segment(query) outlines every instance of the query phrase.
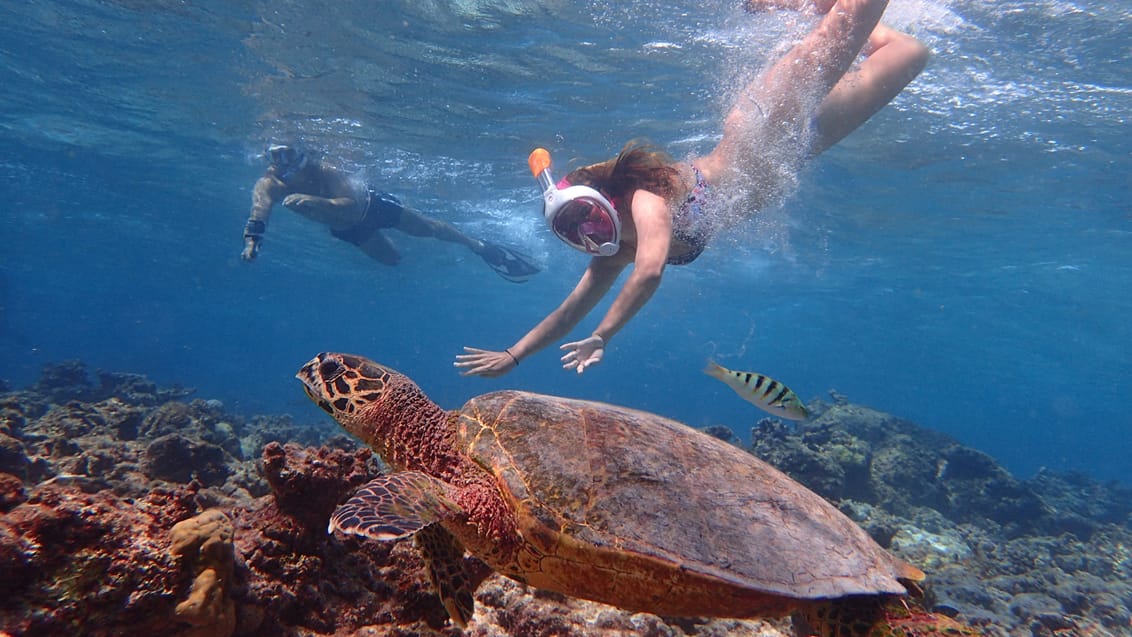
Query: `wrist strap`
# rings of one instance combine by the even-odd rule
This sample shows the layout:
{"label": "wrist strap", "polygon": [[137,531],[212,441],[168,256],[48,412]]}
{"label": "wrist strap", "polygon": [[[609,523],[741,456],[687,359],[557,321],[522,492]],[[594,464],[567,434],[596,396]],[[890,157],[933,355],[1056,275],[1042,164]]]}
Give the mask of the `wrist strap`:
{"label": "wrist strap", "polygon": [[248,237],[259,239],[264,233],[266,229],[266,224],[263,220],[257,219],[249,219],[244,230],[244,238],[250,238]]}
{"label": "wrist strap", "polygon": [[508,349],[510,348],[505,348],[504,352],[509,355],[512,359],[516,368],[519,364],[519,361],[515,355]]}

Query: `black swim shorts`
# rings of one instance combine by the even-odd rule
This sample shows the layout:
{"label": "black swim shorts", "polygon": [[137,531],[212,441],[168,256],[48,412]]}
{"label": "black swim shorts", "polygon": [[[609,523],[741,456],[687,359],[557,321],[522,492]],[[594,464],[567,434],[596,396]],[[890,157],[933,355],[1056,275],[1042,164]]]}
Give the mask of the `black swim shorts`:
{"label": "black swim shorts", "polygon": [[365,242],[378,230],[397,226],[405,209],[402,203],[392,194],[375,191],[371,187],[368,191],[368,200],[366,209],[362,219],[352,226],[341,230],[331,230],[331,235],[360,247]]}

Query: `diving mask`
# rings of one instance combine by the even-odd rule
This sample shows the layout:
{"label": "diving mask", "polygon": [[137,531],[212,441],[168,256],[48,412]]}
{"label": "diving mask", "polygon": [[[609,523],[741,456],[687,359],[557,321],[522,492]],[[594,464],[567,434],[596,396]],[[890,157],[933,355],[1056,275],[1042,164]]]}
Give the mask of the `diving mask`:
{"label": "diving mask", "polygon": [[549,226],[558,238],[573,248],[591,255],[608,257],[618,253],[621,230],[620,218],[614,206],[606,197],[596,190],[587,186],[571,185],[565,180],[556,185],[549,171],[551,161],[549,152],[542,148],[537,148],[529,155],[528,162],[531,172],[543,190],[544,216]]}
{"label": "diving mask", "polygon": [[283,144],[271,144],[267,150],[269,161],[276,171],[276,177],[285,183],[291,179],[307,165],[307,156],[291,146]]}

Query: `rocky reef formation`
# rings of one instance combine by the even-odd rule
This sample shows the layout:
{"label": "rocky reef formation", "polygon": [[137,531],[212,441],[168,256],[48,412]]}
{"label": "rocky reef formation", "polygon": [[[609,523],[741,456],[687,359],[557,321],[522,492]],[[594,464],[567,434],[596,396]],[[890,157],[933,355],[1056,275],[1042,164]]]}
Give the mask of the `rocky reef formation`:
{"label": "rocky reef formation", "polygon": [[[408,542],[382,543],[326,535],[327,521],[336,504],[382,469],[369,450],[356,445],[327,420],[301,427],[288,417],[242,417],[227,413],[217,401],[190,400],[187,389],[161,389],[141,376],[98,372],[93,383],[80,362],[48,367],[39,382],[24,390],[0,394],[0,635],[51,635],[211,637],[459,635],[429,585],[419,555]],[[812,406],[818,417],[797,426],[764,419],[753,428],[751,450],[840,505],[881,543],[928,571],[927,600],[936,609],[975,623],[989,636],[1130,635],[1132,596],[1132,492],[1120,486],[1044,472],[1029,480],[1016,480],[984,454],[889,415],[843,402]],[[675,619],[637,614],[532,589],[493,575],[478,590],[476,616],[465,634],[476,636],[783,636],[786,622]],[[716,426],[708,432],[738,444],[730,430]]]}
{"label": "rocky reef formation", "polygon": [[928,572],[927,601],[939,612],[958,613],[990,635],[1132,635],[1132,489],[1115,483],[1101,484],[1080,475],[1062,475],[1044,471],[1029,480],[1017,480],[988,455],[957,443],[954,439],[893,416],[849,403],[836,394],[834,404],[810,404],[815,418],[793,426],[771,419],[761,420],[751,431],[751,451],[837,504],[880,543]]}

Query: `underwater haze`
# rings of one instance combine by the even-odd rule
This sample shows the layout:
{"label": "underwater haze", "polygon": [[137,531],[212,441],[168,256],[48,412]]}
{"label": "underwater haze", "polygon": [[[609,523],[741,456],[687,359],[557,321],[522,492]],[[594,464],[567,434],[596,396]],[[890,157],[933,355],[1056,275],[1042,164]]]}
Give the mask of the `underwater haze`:
{"label": "underwater haze", "polygon": [[[782,380],[805,400],[839,395],[946,433],[993,456],[1022,478],[1044,467],[1130,482],[1132,355],[1132,135],[1132,9],[1127,2],[892,0],[885,21],[923,40],[934,54],[925,72],[875,118],[803,169],[787,199],[714,244],[692,266],[668,269],[656,297],[612,342],[603,363],[580,376],[564,370],[550,347],[499,379],[460,377],[452,363],[464,345],[500,350],[516,341],[569,293],[587,262],[548,232],[525,158],[535,146],[549,147],[559,163],[604,160],[631,138],[645,137],[684,157],[711,150],[736,88],[806,28],[810,18],[789,11],[749,16],[735,0],[463,0],[314,1],[33,1],[0,3],[0,376],[15,388],[34,382],[45,364],[80,358],[92,368],[145,374],[162,385],[180,383],[241,413],[290,413],[301,423],[327,418],[304,395],[293,373],[319,350],[359,353],[406,372],[445,408],[492,389],[515,388],[605,401],[656,412],[695,426],[726,425],[744,437],[765,414],[701,371],[708,359]],[[534,255],[545,270],[523,285],[505,282],[463,247],[391,233],[405,258],[398,267],[383,267],[306,219],[277,207],[257,261],[241,262],[242,232],[268,141],[297,142],[426,213]],[[589,335],[604,305],[570,336]]]}

